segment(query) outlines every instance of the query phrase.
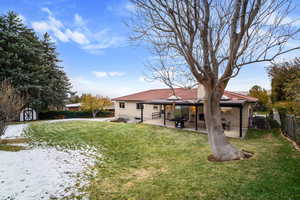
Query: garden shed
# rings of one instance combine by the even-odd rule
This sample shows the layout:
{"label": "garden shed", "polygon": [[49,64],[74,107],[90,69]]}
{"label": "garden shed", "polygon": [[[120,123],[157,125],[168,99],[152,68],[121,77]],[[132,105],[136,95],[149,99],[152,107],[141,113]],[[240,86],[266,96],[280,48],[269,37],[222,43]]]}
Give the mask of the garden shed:
{"label": "garden shed", "polygon": [[22,109],[20,113],[19,119],[21,120],[19,121],[30,121],[37,120],[37,114],[36,110],[30,107],[25,107],[27,108]]}

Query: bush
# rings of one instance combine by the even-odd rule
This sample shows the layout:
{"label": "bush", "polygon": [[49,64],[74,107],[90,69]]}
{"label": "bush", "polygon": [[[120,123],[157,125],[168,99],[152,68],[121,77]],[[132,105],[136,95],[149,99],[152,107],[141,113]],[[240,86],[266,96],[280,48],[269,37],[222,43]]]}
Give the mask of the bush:
{"label": "bush", "polygon": [[[40,112],[39,115],[39,119],[43,120],[52,119],[60,119],[77,118],[90,118],[92,117],[92,113],[91,112],[83,111],[48,111],[46,112]],[[97,113],[96,117],[109,117],[113,116],[113,112],[109,111],[103,111],[98,113]]]}
{"label": "bush", "polygon": [[293,115],[300,116],[300,102],[283,101],[279,102],[278,102],[274,104],[274,108],[276,108],[280,114],[281,113],[291,114]]}
{"label": "bush", "polygon": [[275,120],[271,117],[269,117],[271,116],[267,117],[267,121],[269,125],[269,126],[271,129],[276,128],[280,128],[280,124]]}

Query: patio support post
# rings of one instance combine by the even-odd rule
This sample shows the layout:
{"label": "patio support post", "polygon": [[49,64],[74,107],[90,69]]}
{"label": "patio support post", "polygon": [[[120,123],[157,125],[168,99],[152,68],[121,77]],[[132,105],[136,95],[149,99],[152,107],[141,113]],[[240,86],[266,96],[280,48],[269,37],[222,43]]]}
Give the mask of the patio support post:
{"label": "patio support post", "polygon": [[144,104],[141,104],[141,124],[143,121],[143,116]]}
{"label": "patio support post", "polygon": [[198,107],[196,104],[195,108],[196,106],[195,117],[195,130],[198,130],[198,122],[197,124],[198,118]]}
{"label": "patio support post", "polygon": [[164,117],[164,126],[166,126],[166,105],[163,105],[164,109],[164,113],[163,111]]}
{"label": "patio support post", "polygon": [[242,133],[243,119],[243,111],[242,113],[243,109],[243,106],[241,106],[240,109],[240,131],[239,129],[240,134],[240,138],[242,138],[243,134]]}

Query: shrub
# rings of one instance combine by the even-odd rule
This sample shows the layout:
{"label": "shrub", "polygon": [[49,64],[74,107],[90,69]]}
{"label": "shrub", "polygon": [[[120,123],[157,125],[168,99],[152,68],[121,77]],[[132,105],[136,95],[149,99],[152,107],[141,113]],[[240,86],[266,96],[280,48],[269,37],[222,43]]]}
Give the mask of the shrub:
{"label": "shrub", "polygon": [[271,116],[267,117],[267,121],[269,125],[269,126],[271,129],[276,128],[280,128],[280,124],[275,120],[271,117],[269,117]]}
{"label": "shrub", "polygon": [[283,113],[292,114],[298,116],[300,116],[300,102],[294,101],[296,102],[286,101],[282,101],[280,102],[276,102],[278,103],[274,104],[274,108],[275,108],[280,112],[278,113]]}
{"label": "shrub", "polygon": [[[87,111],[49,111],[45,112],[40,112],[39,115],[39,119],[43,120],[52,119],[60,119],[77,118],[90,118],[92,117],[92,113]],[[113,112],[109,111],[103,111],[98,113],[97,113],[96,117],[109,117],[113,116]]]}

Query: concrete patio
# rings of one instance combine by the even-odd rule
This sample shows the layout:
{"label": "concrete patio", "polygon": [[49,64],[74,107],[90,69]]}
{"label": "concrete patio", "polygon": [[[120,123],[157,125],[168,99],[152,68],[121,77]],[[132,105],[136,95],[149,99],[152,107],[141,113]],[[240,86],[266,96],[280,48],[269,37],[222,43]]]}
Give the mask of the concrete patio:
{"label": "concrete patio", "polygon": [[[157,119],[145,119],[143,122],[143,123],[148,124],[171,128],[177,128],[175,127],[175,123],[174,121],[166,120],[166,125],[164,126],[164,120],[163,118],[159,118]],[[195,130],[195,122],[185,122],[185,128],[183,128],[183,130],[194,131],[203,133],[207,134],[208,133],[204,125],[204,122],[198,122],[198,130]],[[239,127],[230,127],[230,129],[229,130],[225,130],[225,134],[227,137],[234,138],[240,138],[240,136]],[[243,129],[243,136],[245,136],[247,131],[247,129]]]}

